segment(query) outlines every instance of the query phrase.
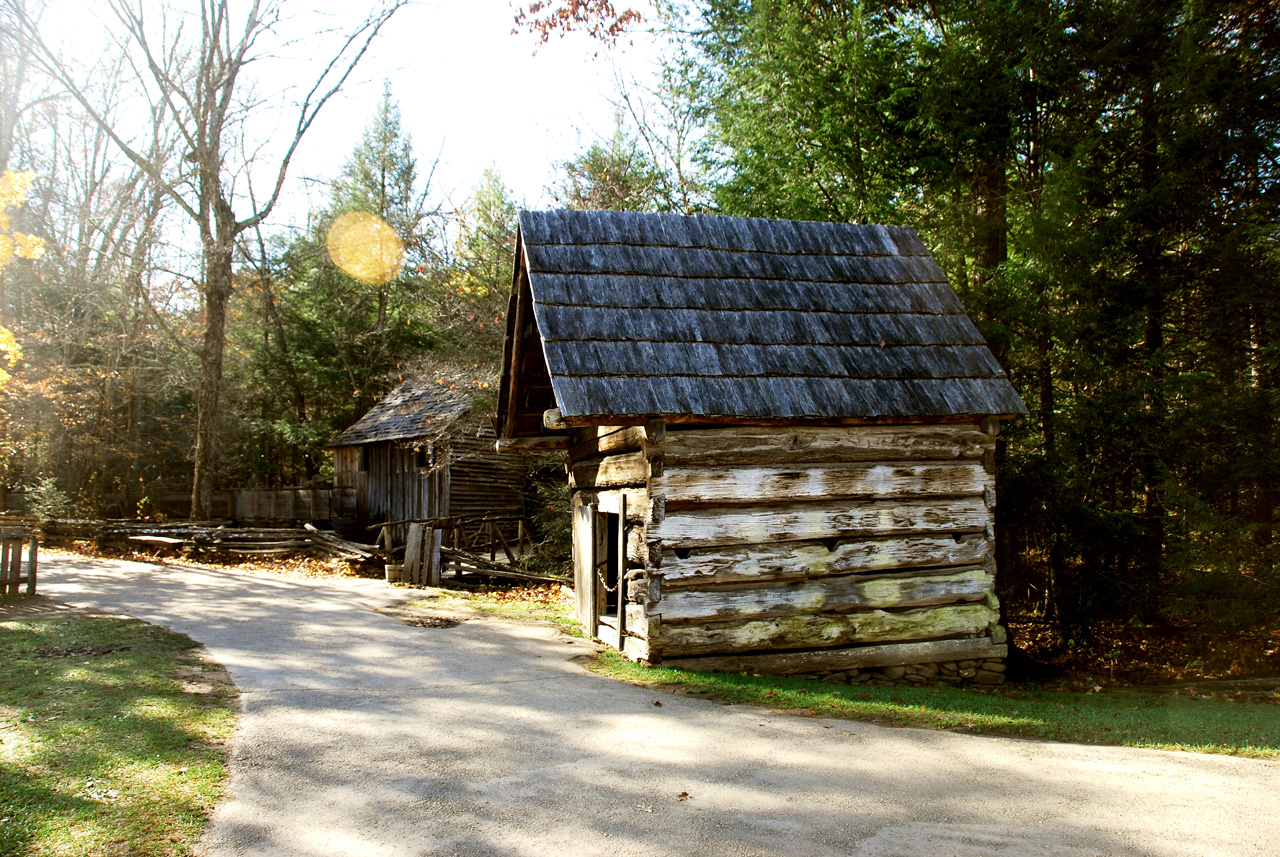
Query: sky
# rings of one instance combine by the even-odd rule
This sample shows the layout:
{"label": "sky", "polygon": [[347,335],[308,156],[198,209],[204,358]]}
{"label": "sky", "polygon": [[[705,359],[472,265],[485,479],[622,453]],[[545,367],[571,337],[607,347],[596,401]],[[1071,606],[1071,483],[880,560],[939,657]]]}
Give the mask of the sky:
{"label": "sky", "polygon": [[617,75],[644,81],[652,75],[658,49],[654,38],[644,31],[610,49],[578,33],[540,46],[530,32],[513,33],[514,7],[506,0],[435,0],[401,9],[377,40],[342,94],[326,108],[302,145],[293,170],[293,197],[282,216],[288,218],[300,208],[308,177],[328,179],[336,175],[358,141],[387,81],[401,109],[403,129],[411,134],[421,173],[439,156],[433,183],[436,199],[460,205],[485,168],[496,167],[518,202],[530,208],[554,206],[546,189],[552,184],[556,167],[597,138],[613,134]]}
{"label": "sky", "polygon": [[[516,8],[510,0],[415,0],[393,15],[344,87],[324,108],[292,159],[282,199],[268,222],[269,229],[303,225],[308,209],[327,202],[327,188],[359,141],[388,83],[401,111],[402,130],[411,135],[421,176],[436,162],[429,198],[449,209],[462,204],[487,167],[497,168],[518,204],[535,209],[555,206],[548,191],[558,166],[595,140],[613,133],[618,78],[646,82],[655,76],[659,41],[643,28],[610,48],[577,32],[542,45],[531,32],[513,33]],[[313,34],[326,28],[349,29],[371,5],[342,0],[281,0],[284,20],[277,30],[278,42],[260,46],[268,58],[252,65],[250,75],[237,84],[237,91],[261,96],[265,107],[254,112],[249,124],[250,148],[263,144],[261,162],[271,165],[291,137],[296,116],[287,103],[299,99],[336,42]],[[50,0],[44,22],[47,38],[84,68],[110,66],[123,52],[106,41],[114,23],[109,7],[93,0]],[[153,45],[165,40],[162,28],[182,22],[190,35],[198,24],[195,0],[132,0],[143,5]],[[274,169],[254,169],[254,183],[259,190],[273,183]],[[248,0],[231,0],[233,19],[240,16]],[[146,114],[135,114],[141,133],[145,138]],[[648,10],[648,0],[633,0],[627,5]],[[126,93],[121,115],[130,113]]]}

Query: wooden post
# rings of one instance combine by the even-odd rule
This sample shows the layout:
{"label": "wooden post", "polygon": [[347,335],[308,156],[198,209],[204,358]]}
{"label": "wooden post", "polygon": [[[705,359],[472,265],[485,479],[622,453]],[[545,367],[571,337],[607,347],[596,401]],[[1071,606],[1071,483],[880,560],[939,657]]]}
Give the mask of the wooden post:
{"label": "wooden post", "polygon": [[410,524],[408,528],[404,561],[404,573],[406,582],[415,585],[421,585],[423,572],[423,542],[424,528],[422,524]]}
{"label": "wooden post", "polygon": [[428,548],[425,552],[424,558],[427,564],[426,585],[435,587],[440,585],[441,579],[441,546],[443,535],[443,530],[439,528],[432,528],[428,533]]}
{"label": "wooden post", "polygon": [[27,595],[31,596],[36,594],[37,561],[38,545],[36,536],[33,534],[28,536],[28,561],[27,584]]}
{"label": "wooden post", "polygon": [[597,624],[595,558],[596,506],[576,503],[573,508],[573,532],[574,584],[577,620],[588,637],[595,637]]}
{"label": "wooden post", "polygon": [[9,556],[11,548],[11,543],[7,536],[9,531],[0,531],[0,595],[16,594],[16,583],[12,585],[11,591],[9,580]]}
{"label": "wooden post", "polygon": [[627,580],[627,539],[626,535],[627,503],[626,495],[622,494],[619,498],[620,502],[618,520],[617,547],[618,565],[616,582],[618,611],[617,621],[618,639],[618,650],[625,653]]}
{"label": "wooden post", "polygon": [[0,528],[0,595],[19,595],[20,582],[24,579],[22,573],[22,550],[23,542],[29,540],[30,544],[27,583],[27,594],[34,594],[35,546],[35,535],[28,535],[22,528],[14,527]]}

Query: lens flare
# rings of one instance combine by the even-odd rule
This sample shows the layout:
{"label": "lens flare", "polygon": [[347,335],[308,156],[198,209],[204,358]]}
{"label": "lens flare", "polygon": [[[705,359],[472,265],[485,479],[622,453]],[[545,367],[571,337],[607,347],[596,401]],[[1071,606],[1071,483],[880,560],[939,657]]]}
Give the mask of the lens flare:
{"label": "lens flare", "polygon": [[372,284],[382,284],[396,278],[404,262],[404,245],[394,231],[381,217],[367,212],[349,212],[338,217],[329,229],[326,242],[331,259],[338,268],[353,278]]}

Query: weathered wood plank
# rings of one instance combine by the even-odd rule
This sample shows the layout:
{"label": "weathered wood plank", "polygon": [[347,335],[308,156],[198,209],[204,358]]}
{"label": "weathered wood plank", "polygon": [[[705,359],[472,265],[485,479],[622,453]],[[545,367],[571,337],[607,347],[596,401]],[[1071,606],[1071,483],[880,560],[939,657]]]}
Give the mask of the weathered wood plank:
{"label": "weathered wood plank", "polygon": [[841,576],[806,582],[781,585],[670,591],[662,593],[660,600],[650,608],[653,613],[661,615],[664,625],[682,622],[761,618],[888,608],[920,607],[983,600],[993,589],[993,577],[981,568],[970,568],[954,572],[902,577]]}
{"label": "weathered wood plank", "polygon": [[587,630],[595,627],[598,616],[594,569],[594,526],[595,506],[575,504],[573,508],[573,540],[575,608],[576,620]]}
{"label": "weathered wood plank", "polygon": [[798,541],[902,534],[951,533],[955,534],[983,532],[992,520],[992,513],[980,496],[923,500],[857,500],[770,507],[693,509],[667,513],[661,521],[648,525],[648,538],[660,542],[664,548],[688,548],[717,545],[769,544],[780,541]]}
{"label": "weathered wood plank", "polygon": [[724,583],[793,580],[826,575],[930,567],[958,566],[982,563],[992,553],[993,545],[982,534],[956,537],[947,536],[901,536],[824,544],[820,542],[789,542],[761,545],[699,548],[680,558],[672,549],[663,552],[660,566],[664,589]]}
{"label": "weathered wood plank", "polygon": [[424,555],[424,571],[423,575],[425,586],[439,586],[441,582],[441,551],[444,531],[436,527],[428,531],[426,549]]}
{"label": "weathered wood plank", "polygon": [[423,551],[424,529],[422,524],[417,523],[408,525],[403,563],[404,580],[413,585],[420,585],[422,581]]}
{"label": "weathered wood plank", "polygon": [[642,452],[633,452],[580,462],[572,466],[570,474],[570,484],[573,489],[583,489],[645,485],[650,473],[649,463]]}
{"label": "weathered wood plank", "polygon": [[667,430],[665,441],[656,449],[662,452],[667,465],[732,466],[900,460],[936,460],[981,458],[984,451],[994,447],[994,438],[985,434],[974,424],[951,425],[897,425],[838,427],[730,427],[711,429]]}
{"label": "weathered wood plank", "polygon": [[925,608],[901,612],[873,611],[840,615],[798,616],[731,622],[669,625],[663,621],[658,640],[650,640],[651,649],[662,656],[744,652],[752,650],[831,647],[864,643],[907,642],[940,638],[978,635],[998,620],[998,612],[984,604],[965,604]]}
{"label": "weathered wood plank", "polygon": [[995,479],[983,469],[980,460],[957,462],[922,463],[902,462],[876,463],[838,463],[806,467],[665,467],[650,483],[651,495],[664,494],[668,508],[702,504],[775,502],[797,500],[982,495]]}
{"label": "weathered wood plank", "polygon": [[1005,658],[1008,653],[1008,645],[994,645],[986,636],[974,639],[959,639],[912,643],[873,645],[805,652],[748,654],[739,656],[715,656],[664,658],[661,665],[676,668],[712,672],[746,672],[775,675],[868,668],[973,659]]}

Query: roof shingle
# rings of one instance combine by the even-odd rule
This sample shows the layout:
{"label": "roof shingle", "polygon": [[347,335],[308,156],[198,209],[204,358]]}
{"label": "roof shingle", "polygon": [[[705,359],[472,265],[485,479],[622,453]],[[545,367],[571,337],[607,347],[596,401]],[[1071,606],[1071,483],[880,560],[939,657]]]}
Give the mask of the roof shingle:
{"label": "roof shingle", "polygon": [[539,333],[558,406],[566,417],[685,415],[754,418],[823,419],[1023,414],[1027,410],[916,233],[907,227],[608,212],[521,212],[520,239]]}

